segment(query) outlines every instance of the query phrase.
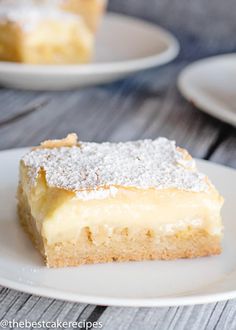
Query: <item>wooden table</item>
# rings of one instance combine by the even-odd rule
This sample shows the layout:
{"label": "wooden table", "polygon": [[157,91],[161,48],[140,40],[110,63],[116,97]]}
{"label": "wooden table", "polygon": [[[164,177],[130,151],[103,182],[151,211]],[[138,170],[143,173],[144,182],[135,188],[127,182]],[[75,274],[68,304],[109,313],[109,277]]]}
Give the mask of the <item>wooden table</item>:
{"label": "wooden table", "polygon": [[[81,140],[91,141],[121,141],[162,136],[177,140],[178,145],[188,148],[193,156],[236,167],[236,129],[198,111],[195,107],[182,98],[176,88],[176,78],[181,69],[190,62],[199,58],[220,53],[236,51],[236,22],[235,18],[236,4],[235,0],[197,0],[147,0],[112,0],[109,9],[141,17],[160,24],[170,29],[180,40],[182,49],[178,59],[166,66],[140,73],[128,79],[105,86],[99,86],[76,91],[56,92],[35,92],[0,89],[0,149],[14,148],[36,144],[45,139],[65,136],[69,132],[77,132]],[[121,308],[71,303],[29,295],[0,287],[0,318],[35,321],[39,320],[50,321],[57,319],[69,321],[78,320],[102,321],[104,329],[159,329],[163,330],[178,329],[236,329],[236,300],[197,306],[166,308]]]}

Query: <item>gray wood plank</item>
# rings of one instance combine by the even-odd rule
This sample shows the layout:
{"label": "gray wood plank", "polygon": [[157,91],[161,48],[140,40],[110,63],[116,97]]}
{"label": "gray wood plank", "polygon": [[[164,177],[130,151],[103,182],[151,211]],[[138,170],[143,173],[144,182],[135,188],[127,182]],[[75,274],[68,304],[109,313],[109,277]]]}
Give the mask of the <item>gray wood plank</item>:
{"label": "gray wood plank", "polygon": [[100,321],[104,324],[103,329],[106,330],[110,329],[123,330],[127,329],[132,330],[140,329],[149,330],[159,329],[164,330],[176,330],[189,329],[193,330],[206,329],[210,330],[217,329],[226,329],[232,330],[236,328],[235,316],[236,314],[236,300],[225,302],[223,302],[212,304],[199,305],[182,307],[162,308],[123,308],[111,307],[106,309],[106,310],[100,318]]}
{"label": "gray wood plank", "polygon": [[86,320],[94,310],[95,306],[91,305],[72,303],[51,299],[49,299],[37,296],[19,292],[14,290],[3,288],[0,294],[0,320],[3,319],[21,321],[21,320],[36,321],[40,320],[49,321],[59,320],[62,321],[79,321]]}
{"label": "gray wood plank", "polygon": [[226,165],[236,168],[236,136],[235,129],[230,136],[223,141],[222,142],[212,155],[211,158],[212,161]]}
{"label": "gray wood plank", "polygon": [[[142,138],[155,138],[159,136],[165,136],[176,140],[178,144],[189,149],[192,154],[197,157],[204,157],[209,146],[214,143],[222,124],[218,121],[211,119],[206,115],[198,111],[180,97],[175,85],[177,74],[183,65],[170,65],[170,66],[150,71],[145,74],[144,80],[141,74],[121,82],[112,84],[107,87],[95,87],[83,91],[55,93],[42,95],[38,99],[25,103],[24,98],[19,98],[18,111],[23,112],[36,104],[40,105],[38,109],[7,125],[0,127],[0,135],[5,137],[0,142],[0,148],[10,148],[36,144],[45,139],[56,137],[61,137],[72,131],[76,131],[82,140],[102,141],[106,140],[115,141],[130,140]],[[8,116],[18,115],[16,105],[9,106]],[[159,77],[158,82],[152,83],[157,73]],[[2,105],[0,92],[0,110]],[[12,103],[15,104],[13,96]]]}

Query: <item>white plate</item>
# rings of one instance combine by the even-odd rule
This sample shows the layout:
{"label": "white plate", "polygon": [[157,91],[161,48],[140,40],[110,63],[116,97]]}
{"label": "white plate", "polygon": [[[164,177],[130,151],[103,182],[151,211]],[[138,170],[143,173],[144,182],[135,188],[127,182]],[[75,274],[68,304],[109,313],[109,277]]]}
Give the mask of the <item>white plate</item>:
{"label": "white plate", "polygon": [[181,92],[185,97],[200,109],[232,125],[236,126],[236,54],[230,54],[226,55],[216,56],[198,61],[188,66],[183,71],[180,75],[178,82],[178,85]]}
{"label": "white plate", "polygon": [[20,227],[17,221],[16,210],[16,201],[15,197],[17,184],[18,160],[26,149],[6,151],[0,153],[0,262],[0,285],[34,294],[71,301],[107,305],[138,306],[154,306],[183,305],[199,303],[205,303],[232,298],[236,298],[236,232],[235,209],[236,187],[236,171],[228,168],[203,161],[198,161],[199,168],[208,174],[225,197],[226,201],[223,211],[223,215],[225,227],[225,236],[223,244],[223,253],[219,256],[201,258],[190,260],[137,262],[90,265],[86,265],[75,268],[53,269],[47,269],[43,264],[40,256]]}
{"label": "white plate", "polygon": [[59,90],[75,88],[100,83],[104,83],[121,78],[138,71],[167,63],[177,55],[179,50],[179,45],[176,39],[170,33],[155,25],[144,21],[122,15],[108,13],[104,16],[103,22],[97,37],[95,57],[93,63],[84,65],[64,65],[60,66],[56,65],[26,65],[15,63],[0,62],[0,84],[11,87],[34,90]]}

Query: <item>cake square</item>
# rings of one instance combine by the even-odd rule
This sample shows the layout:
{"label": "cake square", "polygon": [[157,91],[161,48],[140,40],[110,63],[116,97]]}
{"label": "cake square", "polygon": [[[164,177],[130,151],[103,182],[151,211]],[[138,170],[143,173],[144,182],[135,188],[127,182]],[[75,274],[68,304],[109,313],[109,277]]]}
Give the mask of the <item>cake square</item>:
{"label": "cake square", "polygon": [[194,161],[186,150],[176,147],[175,143],[165,138],[119,143],[100,143],[78,142],[76,134],[70,134],[65,139],[46,141],[26,154],[20,162],[20,176],[18,192],[18,206],[20,222],[29,234],[35,245],[41,253],[48,267],[76,266],[80,264],[119,261],[189,258],[219,254],[221,250],[222,226],[220,211],[224,200],[205,174],[198,172]]}
{"label": "cake square", "polygon": [[92,56],[94,41],[93,35],[87,27],[83,20],[76,15],[71,14],[58,9],[52,6],[30,4],[23,2],[4,1],[0,3],[0,60],[25,63],[30,64],[71,64],[86,63],[90,61]]}

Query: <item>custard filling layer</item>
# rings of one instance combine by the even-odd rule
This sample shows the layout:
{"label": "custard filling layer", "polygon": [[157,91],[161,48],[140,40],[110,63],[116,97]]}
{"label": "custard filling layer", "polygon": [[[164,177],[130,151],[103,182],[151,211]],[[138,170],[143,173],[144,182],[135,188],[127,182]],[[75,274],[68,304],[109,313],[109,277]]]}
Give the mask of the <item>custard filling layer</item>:
{"label": "custard filling layer", "polygon": [[192,192],[175,189],[165,189],[159,190],[154,188],[144,189],[124,187],[116,187],[116,193],[105,198],[99,199],[84,200],[79,198],[76,193],[57,188],[48,187],[43,172],[38,177],[36,185],[32,188],[28,180],[27,171],[26,167],[22,166],[21,178],[24,189],[31,211],[32,215],[36,221],[36,226],[39,233],[47,240],[48,244],[66,241],[73,241],[77,239],[84,228],[88,228],[95,238],[97,233],[102,231],[105,237],[111,236],[113,231],[120,228],[128,228],[131,235],[138,230],[152,230],[157,233],[162,233],[166,235],[190,228],[197,228],[206,230],[209,234],[216,235],[221,235],[222,228],[220,214],[220,209],[223,201],[213,186],[209,186],[208,192]]}

